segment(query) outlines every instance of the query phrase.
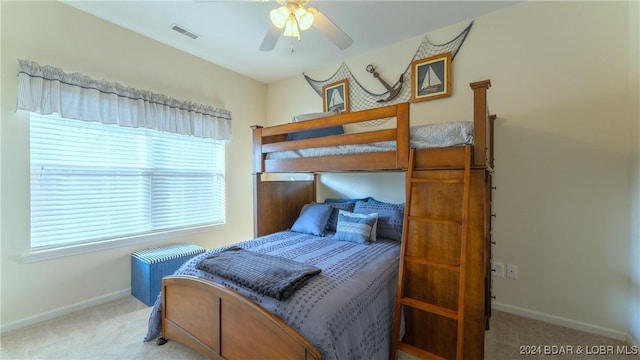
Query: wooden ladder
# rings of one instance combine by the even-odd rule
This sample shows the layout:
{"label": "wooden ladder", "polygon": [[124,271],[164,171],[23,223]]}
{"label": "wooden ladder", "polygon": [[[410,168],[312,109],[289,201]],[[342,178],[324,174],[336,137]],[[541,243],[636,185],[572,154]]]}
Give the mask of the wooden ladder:
{"label": "wooden ladder", "polygon": [[[406,184],[406,202],[394,323],[392,358],[396,358],[398,349],[422,358],[443,359],[463,359],[464,342],[465,276],[468,229],[472,147],[467,145],[464,150],[464,170],[416,170],[415,149],[411,149]],[[424,194],[435,190],[429,195],[427,204],[422,203]],[[405,325],[405,337],[401,339],[401,320]],[[451,204],[450,193],[455,193],[456,204]],[[436,208],[446,210],[439,214],[430,212]],[[457,200],[461,197],[462,201],[459,209]]]}

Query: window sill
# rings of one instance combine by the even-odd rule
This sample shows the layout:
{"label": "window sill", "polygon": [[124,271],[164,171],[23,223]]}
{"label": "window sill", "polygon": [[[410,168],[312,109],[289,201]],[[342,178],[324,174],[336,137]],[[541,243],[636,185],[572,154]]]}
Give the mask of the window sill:
{"label": "window sill", "polygon": [[27,254],[22,256],[23,263],[31,263],[65,257],[100,251],[108,250],[126,246],[139,245],[152,242],[163,241],[168,239],[187,236],[219,229],[225,224],[217,224],[178,230],[149,234],[103,241],[91,243],[47,249],[37,250],[32,250]]}

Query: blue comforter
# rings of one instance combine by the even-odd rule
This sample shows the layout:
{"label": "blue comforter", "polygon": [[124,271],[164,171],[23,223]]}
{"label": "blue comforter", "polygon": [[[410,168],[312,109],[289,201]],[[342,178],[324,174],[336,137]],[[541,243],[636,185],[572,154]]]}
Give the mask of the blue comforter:
{"label": "blue comforter", "polygon": [[[211,250],[194,258],[183,265],[175,274],[198,276],[220,283],[249,297],[282,319],[319,349],[325,359],[388,359],[390,355],[393,318],[396,291],[400,242],[382,239],[370,244],[359,244],[293,232],[281,232],[233,245],[252,251],[284,257],[318,267],[323,271],[309,280],[307,284],[286,300],[280,301],[258,294],[229,281],[199,270],[194,266],[201,260],[228,247]],[[161,334],[161,297],[158,297],[149,319],[149,326],[145,341],[152,340]]]}

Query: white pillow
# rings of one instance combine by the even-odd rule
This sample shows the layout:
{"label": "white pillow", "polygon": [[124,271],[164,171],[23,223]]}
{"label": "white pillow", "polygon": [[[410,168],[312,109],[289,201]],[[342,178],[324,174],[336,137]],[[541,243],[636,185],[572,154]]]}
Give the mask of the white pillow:
{"label": "white pillow", "polygon": [[335,115],[340,113],[337,109],[332,111],[327,112],[311,113],[305,114],[301,114],[293,116],[291,122],[299,122],[313,119],[318,118],[330,116]]}

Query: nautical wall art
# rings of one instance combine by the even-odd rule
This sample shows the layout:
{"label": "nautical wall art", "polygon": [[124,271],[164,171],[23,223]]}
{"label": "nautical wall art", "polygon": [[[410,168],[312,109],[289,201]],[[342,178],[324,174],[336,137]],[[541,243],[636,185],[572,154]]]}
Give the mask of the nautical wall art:
{"label": "nautical wall art", "polygon": [[451,53],[437,55],[424,59],[413,61],[411,67],[411,96],[412,102],[425,101],[450,96],[451,94]]}
{"label": "nautical wall art", "polygon": [[[402,86],[400,91],[392,100],[381,102],[378,101],[389,99],[390,91],[388,90],[382,93],[378,94],[371,92],[364,88],[352,74],[344,61],[332,76],[326,79],[319,80],[314,79],[303,73],[305,79],[318,95],[325,97],[323,89],[326,86],[344,80],[348,85],[349,111],[355,111],[364,110],[387,105],[391,105],[412,100],[412,95],[411,86]],[[436,55],[451,53],[451,62],[458,52],[471,29],[473,22],[471,22],[461,33],[447,43],[441,44],[434,44],[430,42],[426,35],[424,38],[413,57],[398,81],[389,88],[393,89],[397,89],[402,81],[409,81],[411,78],[412,64],[417,61],[423,59],[427,59]]]}
{"label": "nautical wall art", "polygon": [[337,112],[349,112],[349,89],[348,82],[346,79],[337,82],[325,85],[322,90],[323,104],[323,111],[326,112],[332,111]]}

